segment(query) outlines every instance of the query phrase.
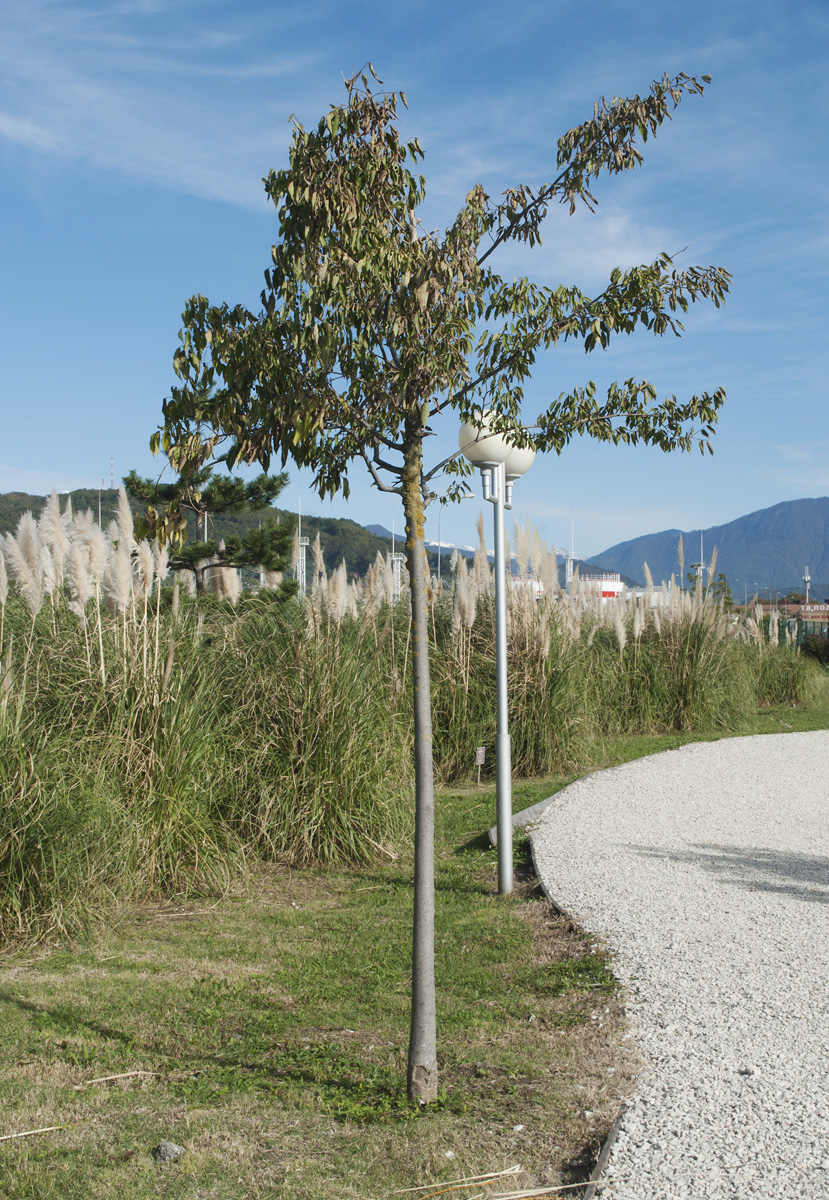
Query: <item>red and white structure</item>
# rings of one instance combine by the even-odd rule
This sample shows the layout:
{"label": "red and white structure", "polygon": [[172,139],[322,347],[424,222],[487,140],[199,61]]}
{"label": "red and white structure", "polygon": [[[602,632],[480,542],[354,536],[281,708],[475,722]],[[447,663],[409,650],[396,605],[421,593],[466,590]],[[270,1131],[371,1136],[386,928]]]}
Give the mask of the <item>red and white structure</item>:
{"label": "red and white structure", "polygon": [[587,592],[592,593],[604,600],[613,600],[626,591],[626,586],[621,580],[619,572],[599,571],[591,571],[586,573],[579,572],[577,577],[578,582]]}

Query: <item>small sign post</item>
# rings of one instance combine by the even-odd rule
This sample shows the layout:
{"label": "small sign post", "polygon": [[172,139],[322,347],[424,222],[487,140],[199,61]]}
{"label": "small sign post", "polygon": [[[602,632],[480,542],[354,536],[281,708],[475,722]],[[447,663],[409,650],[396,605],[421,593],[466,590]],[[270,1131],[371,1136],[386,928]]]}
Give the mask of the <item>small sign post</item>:
{"label": "small sign post", "polygon": [[485,764],[486,754],[485,747],[476,747],[477,778],[478,786],[480,786],[480,780],[481,766]]}

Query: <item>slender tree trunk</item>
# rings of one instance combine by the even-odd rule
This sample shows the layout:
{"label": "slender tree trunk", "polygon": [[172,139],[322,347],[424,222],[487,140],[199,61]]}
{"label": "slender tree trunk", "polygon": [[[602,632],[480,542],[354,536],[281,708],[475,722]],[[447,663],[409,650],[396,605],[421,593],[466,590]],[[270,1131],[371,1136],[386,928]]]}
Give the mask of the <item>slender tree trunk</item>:
{"label": "slender tree trunk", "polygon": [[422,435],[419,423],[407,422],[405,434],[403,497],[406,526],[406,548],[412,607],[413,681],[416,798],[411,1022],[407,1077],[408,1094],[411,1099],[427,1102],[437,1099],[438,1075],[436,1051],[436,1008],[434,970],[434,783],[429,667],[427,586],[428,572],[424,543],[424,513],[421,489]]}

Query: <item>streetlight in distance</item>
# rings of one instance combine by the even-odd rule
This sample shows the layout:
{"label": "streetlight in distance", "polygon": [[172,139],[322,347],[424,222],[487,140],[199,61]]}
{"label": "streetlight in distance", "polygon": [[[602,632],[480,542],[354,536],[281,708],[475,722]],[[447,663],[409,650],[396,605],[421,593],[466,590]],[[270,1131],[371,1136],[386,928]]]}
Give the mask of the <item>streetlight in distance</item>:
{"label": "streetlight in distance", "polygon": [[495,599],[497,707],[496,776],[498,869],[498,894],[510,894],[513,890],[513,848],[511,770],[511,753],[508,718],[507,681],[506,579],[504,511],[511,508],[514,482],[530,468],[535,456],[535,448],[514,446],[504,435],[491,432],[485,412],[480,424],[462,423],[459,435],[459,447],[465,458],[481,472],[483,498],[494,505]]}

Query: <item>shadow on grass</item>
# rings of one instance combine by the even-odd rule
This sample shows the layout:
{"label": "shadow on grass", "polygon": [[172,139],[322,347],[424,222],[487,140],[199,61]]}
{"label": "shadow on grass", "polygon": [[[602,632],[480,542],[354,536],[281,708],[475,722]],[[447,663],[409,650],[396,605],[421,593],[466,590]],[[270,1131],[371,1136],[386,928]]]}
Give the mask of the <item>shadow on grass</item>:
{"label": "shadow on grass", "polygon": [[139,1040],[134,1035],[97,1022],[82,1020],[74,1009],[57,1006],[52,1008],[44,1005],[38,1005],[10,992],[0,989],[0,1002],[15,1006],[19,1009],[32,1014],[36,1017],[47,1017],[58,1031],[70,1035],[77,1032],[79,1025],[106,1039],[121,1042],[131,1050],[140,1045]]}
{"label": "shadow on grass", "polygon": [[471,853],[487,853],[491,851],[492,847],[487,832],[483,831],[455,848],[456,849],[452,852],[454,856],[460,856]]}
{"label": "shadow on grass", "polygon": [[[303,1039],[296,1044],[280,1043],[269,1048],[257,1061],[245,1061],[242,1056],[216,1054],[203,1051],[170,1055],[154,1044],[110,1026],[81,1017],[76,1011],[59,1006],[40,1006],[8,992],[0,991],[0,1003],[12,1004],[35,1017],[45,1017],[57,1031],[70,1036],[82,1028],[108,1040],[120,1041],[132,1051],[158,1057],[162,1081],[177,1095],[213,1105],[227,1095],[257,1091],[277,1094],[279,1101],[291,1107],[320,1109],[336,1120],[364,1124],[393,1123],[416,1120],[438,1111],[466,1112],[469,1106],[462,1096],[447,1095],[445,1091],[435,1103],[419,1105],[409,1100],[402,1073],[394,1067],[367,1062],[332,1042]],[[82,1083],[83,1066],[78,1064],[78,1083]]]}

